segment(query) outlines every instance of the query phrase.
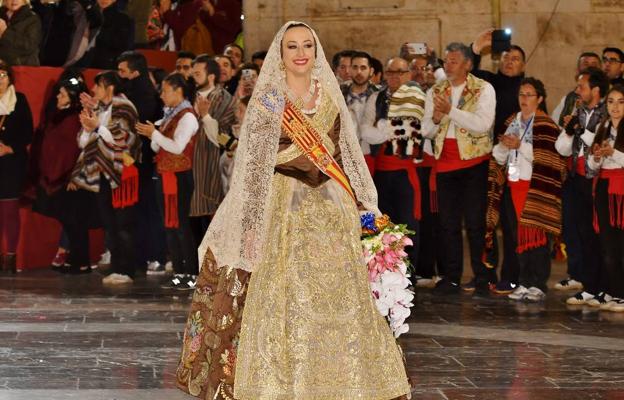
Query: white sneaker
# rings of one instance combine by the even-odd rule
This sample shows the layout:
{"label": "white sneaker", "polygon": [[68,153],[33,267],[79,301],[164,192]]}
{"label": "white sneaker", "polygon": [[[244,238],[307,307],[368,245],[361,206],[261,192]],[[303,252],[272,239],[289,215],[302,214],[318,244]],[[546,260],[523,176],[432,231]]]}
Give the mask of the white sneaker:
{"label": "white sneaker", "polygon": [[594,299],[594,295],[584,291],[582,291],[567,299],[566,302],[569,305],[582,305],[587,304],[588,300]]}
{"label": "white sneaker", "polygon": [[604,311],[608,311],[620,301],[622,301],[623,300],[616,298],[614,298],[610,301],[599,305],[600,310]]}
{"label": "white sneaker", "polygon": [[538,302],[542,301],[546,298],[546,294],[540,289],[536,287],[530,287],[527,294],[523,297],[527,300],[534,302]]}
{"label": "white sneaker", "polygon": [[165,265],[165,268],[166,272],[173,272],[173,265],[171,261],[167,261]]}
{"label": "white sneaker", "polygon": [[433,278],[424,278],[420,276],[414,276],[413,282],[414,281],[415,282],[415,286],[417,287],[424,288],[433,288],[435,285],[435,277]]}
{"label": "white sneaker", "polygon": [[554,289],[559,290],[582,290],[583,288],[583,284],[571,278],[568,278],[561,281],[554,285]]}
{"label": "white sneaker", "polygon": [[116,284],[126,284],[133,283],[133,279],[127,275],[123,274],[117,274],[115,273],[108,276],[109,280],[105,282],[103,279],[103,283],[115,285]]}
{"label": "white sneaker", "polygon": [[166,270],[165,266],[161,264],[157,261],[153,261],[148,264],[148,268],[146,274],[149,276],[161,275],[165,275],[167,271]]}
{"label": "white sneaker", "polygon": [[617,299],[617,300],[609,309],[609,311],[616,312],[624,312],[624,299]]}
{"label": "white sneaker", "polygon": [[98,261],[98,265],[102,266],[103,265],[110,265],[111,261],[111,254],[109,250],[107,249],[101,256],[100,260]]}
{"label": "white sneaker", "polygon": [[586,302],[587,305],[594,307],[600,307],[600,306],[609,302],[614,298],[608,294],[604,292],[600,292],[598,295],[591,299]]}
{"label": "white sneaker", "polygon": [[521,285],[520,285],[514,290],[515,291],[507,296],[507,297],[513,300],[517,301],[521,300],[529,293],[529,289]]}

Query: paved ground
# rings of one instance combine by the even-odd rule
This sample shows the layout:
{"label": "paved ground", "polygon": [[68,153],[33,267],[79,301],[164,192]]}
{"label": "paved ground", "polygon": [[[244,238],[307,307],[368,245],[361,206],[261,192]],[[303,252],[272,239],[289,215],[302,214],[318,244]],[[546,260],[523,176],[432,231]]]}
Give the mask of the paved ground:
{"label": "paved ground", "polygon": [[[191,398],[174,388],[174,374],[189,297],[187,293],[168,292],[158,288],[158,280],[139,278],[132,287],[114,290],[103,287],[98,272],[85,276],[62,276],[46,269],[0,277],[0,399],[88,400],[92,399],[173,400]],[[624,316],[592,309],[565,307],[564,295],[551,291],[545,304],[515,304],[501,298],[477,299],[465,294],[441,298],[432,296],[428,290],[419,290],[409,331],[401,340],[407,357],[409,373],[413,382],[415,399],[439,400],[468,399],[573,400],[599,399],[624,400]],[[554,268],[553,281],[562,276],[562,266]]]}

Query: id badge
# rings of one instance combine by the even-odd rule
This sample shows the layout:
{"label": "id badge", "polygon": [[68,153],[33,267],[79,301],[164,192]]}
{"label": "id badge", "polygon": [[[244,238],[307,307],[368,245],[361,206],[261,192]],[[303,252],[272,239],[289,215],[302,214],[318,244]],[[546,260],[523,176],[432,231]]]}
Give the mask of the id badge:
{"label": "id badge", "polygon": [[508,169],[508,180],[512,182],[516,182],[520,180],[520,168],[519,164],[518,159],[519,158],[515,157],[509,162]]}

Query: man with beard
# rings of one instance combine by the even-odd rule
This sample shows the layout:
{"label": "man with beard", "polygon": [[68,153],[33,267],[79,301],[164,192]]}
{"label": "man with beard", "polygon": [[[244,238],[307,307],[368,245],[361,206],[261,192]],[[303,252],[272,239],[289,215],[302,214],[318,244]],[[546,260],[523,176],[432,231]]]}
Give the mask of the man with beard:
{"label": "man with beard", "polygon": [[571,119],[567,121],[555,144],[557,151],[568,160],[568,173],[562,189],[563,233],[569,256],[568,262],[576,262],[583,288],[574,296],[567,299],[567,304],[599,306],[612,300],[604,294],[598,292],[601,287],[600,274],[602,258],[600,250],[599,238],[593,227],[593,215],[594,205],[592,176],[588,173],[586,161],[599,124],[607,114],[604,98],[609,88],[609,78],[601,69],[591,67],[579,73],[576,90],[579,100],[579,104]]}
{"label": "man with beard", "polygon": [[220,65],[212,58],[206,55],[200,55],[193,61],[193,77],[197,86],[197,94],[194,106],[196,112],[200,120],[200,132],[195,145],[193,164],[193,175],[195,188],[191,201],[191,223],[197,246],[201,243],[212,216],[216,211],[223,197],[223,190],[219,167],[219,161],[221,149],[226,147],[220,145],[219,136],[231,135],[231,126],[236,123],[236,100],[219,84],[221,73]]}
{"label": "man with beard", "polygon": [[618,48],[614,47],[608,47],[603,50],[602,54],[603,70],[609,79],[611,85],[619,84],[620,85],[624,84],[624,79],[622,75],[624,71],[624,52]]}
{"label": "man with beard", "polygon": [[374,159],[371,154],[370,144],[362,139],[359,127],[363,116],[366,102],[371,95],[377,91],[377,88],[369,82],[373,72],[371,68],[371,56],[367,53],[358,51],[353,53],[351,60],[351,82],[341,85],[341,89],[352,117],[364,156],[370,171],[373,173],[374,169]]}
{"label": "man with beard", "polygon": [[196,55],[191,52],[185,51],[181,51],[177,53],[176,65],[175,67],[177,72],[181,74],[187,79],[191,78],[192,72],[192,63]]}
{"label": "man with beard", "polygon": [[[136,163],[139,173],[139,202],[137,206],[138,224],[137,229],[139,250],[137,254],[139,259],[139,265],[147,265],[147,275],[161,275],[165,273],[164,263],[165,259],[164,227],[155,200],[155,190],[152,178],[154,170],[154,153],[151,148],[149,139],[140,135],[141,141],[141,159]],[[123,92],[126,96],[136,107],[140,122],[144,123],[148,121],[153,122],[159,119],[161,112],[161,108],[159,96],[149,78],[147,63],[145,56],[135,51],[128,51],[121,54],[117,60],[117,66],[118,74],[124,82]]]}

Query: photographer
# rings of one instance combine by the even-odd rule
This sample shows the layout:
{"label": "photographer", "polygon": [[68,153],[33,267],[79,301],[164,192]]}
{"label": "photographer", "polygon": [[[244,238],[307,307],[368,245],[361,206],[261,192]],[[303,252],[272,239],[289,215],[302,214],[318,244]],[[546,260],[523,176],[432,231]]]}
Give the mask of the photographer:
{"label": "photographer", "polygon": [[606,114],[604,98],[609,87],[609,79],[599,68],[588,68],[579,74],[575,92],[579,98],[579,105],[555,143],[555,147],[561,156],[568,157],[568,176],[563,186],[563,232],[570,258],[575,258],[581,261],[580,275],[584,290],[567,300],[568,304],[576,305],[589,304],[599,305],[604,302],[604,295],[597,293],[601,256],[598,237],[593,228],[593,193],[591,176],[587,177],[586,158],[594,139],[597,126]]}
{"label": "photographer", "polygon": [[236,75],[236,79],[239,83],[237,89],[235,93],[235,99],[241,99],[252,95],[252,93],[259,75],[260,69],[256,64],[250,63],[246,63],[241,65],[239,70]]}

